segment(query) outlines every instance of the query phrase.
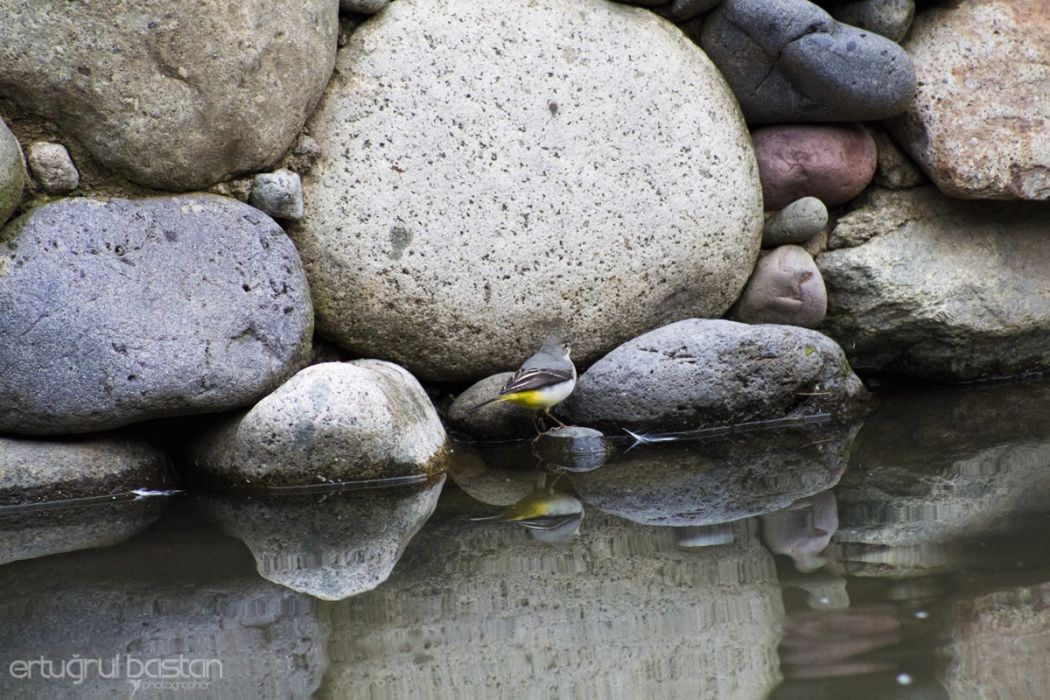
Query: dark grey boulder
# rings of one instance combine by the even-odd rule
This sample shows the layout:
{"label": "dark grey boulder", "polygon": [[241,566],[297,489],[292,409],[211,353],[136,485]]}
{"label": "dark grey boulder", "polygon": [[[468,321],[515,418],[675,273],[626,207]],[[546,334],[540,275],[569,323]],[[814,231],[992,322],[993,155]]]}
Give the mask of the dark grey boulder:
{"label": "dark grey boulder", "polygon": [[845,416],[867,393],[835,342],[818,332],[794,326],[750,325],[722,320],[690,319],[663,327],[621,345],[589,368],[580,378],[576,390],[564,406],[575,423],[624,427],[636,431],[662,431],[685,430],[772,419],[795,418],[826,413]]}
{"label": "dark grey boulder", "polygon": [[906,52],[890,39],[836,21],[824,10],[805,0],[726,0],[706,19],[700,44],[725,76],[750,124],[809,121],[859,121],[883,119],[903,113],[913,98],[916,90],[915,70]]}
{"label": "dark grey boulder", "polygon": [[107,429],[152,418],[225,410],[249,403],[276,387],[308,357],[313,316],[306,280],[295,248],[276,223],[254,208],[229,199],[208,194],[134,200],[77,198],[45,205],[12,222],[0,235],[0,431],[27,434],[76,433]]}

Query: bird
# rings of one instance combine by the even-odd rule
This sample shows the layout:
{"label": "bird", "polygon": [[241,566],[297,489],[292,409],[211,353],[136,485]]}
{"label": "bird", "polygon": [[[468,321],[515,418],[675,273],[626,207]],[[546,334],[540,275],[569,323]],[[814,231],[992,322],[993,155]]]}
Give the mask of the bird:
{"label": "bird", "polygon": [[564,428],[568,426],[550,413],[551,409],[569,397],[575,388],[577,379],[576,369],[570,358],[571,347],[555,335],[544,342],[538,352],[528,358],[503,386],[498,396],[480,403],[467,411],[469,415],[492,403],[507,402],[535,411],[540,411]]}

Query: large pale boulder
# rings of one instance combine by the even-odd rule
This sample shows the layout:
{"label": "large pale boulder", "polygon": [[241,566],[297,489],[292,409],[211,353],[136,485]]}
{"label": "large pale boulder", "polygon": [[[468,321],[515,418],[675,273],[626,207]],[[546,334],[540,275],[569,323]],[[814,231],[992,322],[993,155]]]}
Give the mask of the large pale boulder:
{"label": "large pale boulder", "polygon": [[1050,55],[1050,18],[1045,0],[972,0],[928,8],[917,16],[904,45],[914,63],[919,85],[915,100],[903,116],[891,122],[891,131],[943,192],[958,198],[1050,200]]}
{"label": "large pale boulder", "polygon": [[250,488],[314,485],[368,479],[426,475],[440,471],[447,451],[447,438],[438,414],[418,381],[401,367],[384,361],[360,360],[345,363],[329,362],[307,367],[244,413],[236,414],[216,423],[190,447],[193,476],[226,485]]}
{"label": "large pale boulder", "polygon": [[309,129],[324,151],[305,184],[306,216],[292,233],[304,256],[323,333],[357,354],[395,360],[425,379],[468,380],[516,367],[553,331],[565,331],[583,363],[647,329],[678,318],[722,315],[743,286],[758,251],[762,210],[755,158],[735,100],[715,67],[679,30],[652,13],[599,0],[544,0],[525,4],[511,0],[399,0],[357,30],[339,56],[336,76]]}
{"label": "large pale boulder", "polygon": [[880,370],[941,379],[963,379],[1000,376],[1050,368],[1050,306],[1047,283],[1050,278],[1050,257],[1046,254],[1050,233],[1050,206],[1033,203],[981,203],[950,200],[929,186],[897,192],[875,191],[865,205],[840,219],[829,240],[830,250],[816,258],[828,292],[828,314],[822,329],[841,343],[852,365],[859,370]]}
{"label": "large pale boulder", "polygon": [[276,387],[308,357],[313,313],[305,277],[295,248],[278,225],[258,210],[231,199],[209,195],[190,195],[137,200],[76,198],[41,206],[6,226],[0,245],[0,408],[0,431],[28,434],[60,434],[102,430],[153,418],[230,409],[252,402]]}
{"label": "large pale boulder", "polygon": [[290,147],[325,86],[334,64],[338,26],[338,0],[310,0],[294,3],[259,0],[184,2],[169,0],[143,0],[133,3],[70,3],[57,0],[0,3],[0,27],[4,27],[4,40],[0,46],[0,80],[6,95],[72,133],[102,163],[127,178],[152,187],[175,190],[204,187],[239,171],[257,170],[273,163]]}

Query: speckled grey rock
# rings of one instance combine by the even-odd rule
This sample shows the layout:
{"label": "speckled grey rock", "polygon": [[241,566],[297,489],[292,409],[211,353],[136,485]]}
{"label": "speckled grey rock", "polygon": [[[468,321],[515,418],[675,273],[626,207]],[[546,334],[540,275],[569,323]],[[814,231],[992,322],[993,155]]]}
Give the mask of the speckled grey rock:
{"label": "speckled grey rock", "polygon": [[256,209],[232,200],[208,194],[129,200],[69,199],[39,207],[7,225],[2,234],[0,261],[0,367],[0,430],[17,433],[50,434],[102,430],[153,418],[230,409],[251,402],[276,387],[308,357],[313,317],[305,278],[295,248],[277,224]]}
{"label": "speckled grey rock", "polygon": [[669,18],[678,23],[689,21],[709,11],[723,0],[673,0],[668,7],[667,12]]}
{"label": "speckled grey rock", "polygon": [[812,328],[818,327],[825,317],[827,306],[827,294],[820,272],[811,256],[801,246],[785,245],[763,254],[760,258],[750,279],[738,300],[730,311],[729,317],[748,323],[775,323]]}
{"label": "speckled grey rock", "polygon": [[18,141],[4,122],[0,119],[0,225],[4,222],[20,204],[26,182],[26,173],[23,155]]}
{"label": "speckled grey rock", "polygon": [[644,330],[685,316],[720,316],[739,293],[757,254],[762,216],[754,154],[735,102],[714,65],[672,25],[648,11],[597,0],[550,0],[523,4],[514,0],[399,0],[358,28],[339,57],[337,74],[309,127],[325,151],[305,183],[306,216],[291,232],[305,260],[323,333],[356,354],[395,360],[425,379],[467,382],[518,366],[548,334],[561,330],[573,343],[574,357],[585,363]]}
{"label": "speckled grey rock", "polygon": [[69,193],[79,185],[79,173],[66,147],[62,144],[49,142],[35,142],[29,145],[27,156],[29,168],[34,178],[45,192],[52,195]]}
{"label": "speckled grey rock", "polygon": [[1046,254],[1050,223],[1050,206],[1040,203],[1011,203],[967,202],[949,199],[930,186],[894,192],[876,189],[865,205],[840,219],[829,240],[829,250],[816,259],[828,290],[828,317],[822,329],[840,341],[855,368],[871,371],[881,370],[940,379],[971,379],[1050,369],[1050,306],[1046,282],[1050,277],[1050,257]]}
{"label": "speckled grey rock", "polygon": [[299,174],[283,169],[270,173],[257,174],[253,179],[249,203],[275,219],[297,220],[302,218],[304,210],[302,186]]}
{"label": "speckled grey rock", "polygon": [[110,495],[126,495],[137,489],[159,490],[169,483],[167,457],[160,451],[141,440],[97,438],[60,442],[17,439],[0,437],[0,506]]}
{"label": "speckled grey rock", "polygon": [[804,197],[791,203],[768,218],[763,229],[762,245],[765,249],[787,244],[801,244],[818,235],[828,222],[828,209],[821,200],[815,197]]}
{"label": "speckled grey rock", "polygon": [[366,14],[373,14],[382,10],[390,3],[390,0],[340,0],[340,9],[346,12],[350,12]]}
{"label": "speckled grey rock", "polygon": [[159,189],[184,190],[206,187],[235,173],[271,167],[292,144],[330,77],[335,57],[338,22],[338,0],[312,0],[289,4],[265,0],[181,2],[146,0],[121,6],[117,22],[112,5],[41,0],[30,3],[0,3],[0,26],[5,27],[5,40],[0,48],[0,82],[6,86],[5,94],[73,134],[100,163],[136,182]]}
{"label": "speckled grey rock", "polygon": [[482,379],[465,390],[454,400],[449,408],[447,418],[452,428],[480,440],[524,438],[534,436],[536,431],[533,412],[506,402],[496,402],[483,407],[473,414],[469,413],[470,409],[498,395],[500,391],[513,372],[503,372]]}
{"label": "speckled grey rock", "polygon": [[840,21],[881,35],[893,41],[900,42],[908,32],[915,14],[915,0],[854,0],[846,2],[834,2],[830,8],[831,14]]}
{"label": "speckled grey rock", "polygon": [[241,497],[210,497],[203,500],[203,508],[228,533],[244,541],[255,557],[258,572],[263,578],[323,600],[340,600],[375,588],[388,578],[408,544],[434,511],[445,479],[442,474],[426,484],[305,496],[288,496],[248,499]]}
{"label": "speckled grey rock", "polygon": [[919,14],[903,46],[912,57],[919,80],[919,91],[907,113],[887,124],[896,139],[944,193],[956,198],[1050,200],[1050,100],[1045,98],[1050,86],[1050,17],[1045,0],[973,0],[963,3],[944,3]]}
{"label": "speckled grey rock", "polygon": [[827,12],[805,0],[724,0],[706,19],[702,34],[702,47],[721,70],[738,98],[749,124],[809,121],[862,121],[883,119],[903,113],[915,94],[916,77],[908,55],[899,45],[884,37],[835,21]]}
{"label": "speckled grey rock", "polygon": [[881,129],[873,128],[869,130],[874,139],[877,150],[877,164],[874,177],[874,183],[883,188],[895,190],[906,189],[924,184],[928,181],[925,175],[908,155],[904,153],[890,135]]}
{"label": "speckled grey rock", "polygon": [[446,454],[446,435],[436,411],[422,387],[405,369],[391,363],[374,360],[359,360],[346,363],[325,363],[305,368],[245,413],[233,415],[206,432],[191,448],[191,465],[195,477],[234,487],[257,488],[310,485],[441,472]]}
{"label": "speckled grey rock", "polygon": [[860,426],[821,431],[819,437],[807,431],[751,436],[745,440],[645,446],[630,450],[617,461],[591,473],[569,475],[572,485],[586,506],[641,524],[678,527],[719,524],[784,509],[799,499],[835,486],[847,466],[848,448]]}
{"label": "speckled grey rock", "polygon": [[689,319],[654,330],[618,347],[589,368],[580,378],[575,392],[566,403],[566,413],[578,424],[620,426],[637,431],[662,431],[692,429],[761,420],[798,417],[829,412],[839,415],[847,413],[866,393],[861,382],[851,370],[840,348],[824,334],[794,326],[750,325],[730,321]]}

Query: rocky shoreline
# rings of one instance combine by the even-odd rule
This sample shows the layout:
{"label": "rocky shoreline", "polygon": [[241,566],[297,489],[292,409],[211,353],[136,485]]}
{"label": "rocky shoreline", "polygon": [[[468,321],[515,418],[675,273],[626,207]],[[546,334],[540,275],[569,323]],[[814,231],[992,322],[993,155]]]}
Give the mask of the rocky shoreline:
{"label": "rocky shoreline", "polygon": [[980,0],[946,5],[898,0],[638,0],[638,7],[601,0],[487,0],[313,0],[276,11],[262,0],[207,4],[208,12],[158,0],[125,11],[117,25],[97,6],[7,5],[0,12],[13,40],[0,50],[0,495],[6,505],[117,494],[185,480],[226,488],[291,487],[440,474],[453,448],[447,432],[489,441],[530,435],[526,413],[503,404],[469,415],[552,332],[571,340],[580,374],[578,389],[558,414],[582,426],[663,433],[777,419],[844,418],[862,409],[867,393],[856,372],[952,382],[1041,373],[1050,368],[1050,71],[1050,20],[1035,0]]}

